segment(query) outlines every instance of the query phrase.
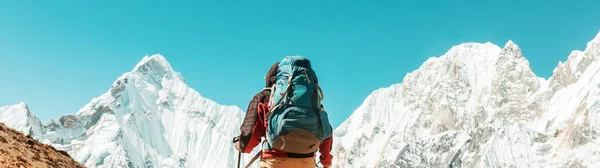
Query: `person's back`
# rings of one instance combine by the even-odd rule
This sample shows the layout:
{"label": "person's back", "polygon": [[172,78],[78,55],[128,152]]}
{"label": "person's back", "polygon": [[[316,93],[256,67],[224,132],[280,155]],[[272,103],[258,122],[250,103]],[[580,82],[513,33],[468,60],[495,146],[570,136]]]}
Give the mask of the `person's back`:
{"label": "person's back", "polygon": [[[248,153],[261,142],[263,136],[266,140],[262,145],[260,167],[315,167],[315,151],[320,151],[320,163],[326,167],[330,167],[332,158],[330,153],[332,144],[332,129],[328,121],[327,116],[320,103],[322,96],[315,73],[310,66],[310,62],[302,57],[286,57],[283,61],[273,64],[266,76],[266,88],[254,96],[250,104],[244,121],[241,128],[240,142],[236,143],[236,148],[244,153]],[[288,130],[278,128],[294,128]],[[305,127],[309,124],[313,127]]]}

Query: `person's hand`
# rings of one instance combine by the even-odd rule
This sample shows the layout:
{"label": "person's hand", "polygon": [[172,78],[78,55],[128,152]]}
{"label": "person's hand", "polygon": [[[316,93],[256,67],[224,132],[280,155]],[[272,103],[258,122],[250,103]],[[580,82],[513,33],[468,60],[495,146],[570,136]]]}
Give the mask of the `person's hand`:
{"label": "person's hand", "polygon": [[241,152],[242,151],[240,147],[239,141],[237,141],[237,143],[236,141],[234,145],[237,150]]}
{"label": "person's hand", "polygon": [[[324,167],[322,168],[330,168],[331,166],[330,164],[329,166],[323,165],[323,163],[319,161],[318,164],[320,164]],[[317,167],[318,167],[318,166],[317,165]]]}
{"label": "person's hand", "polygon": [[240,138],[239,140],[239,135],[238,137],[234,137],[233,139],[234,145],[236,149],[237,150],[241,152],[242,152],[239,142]]}

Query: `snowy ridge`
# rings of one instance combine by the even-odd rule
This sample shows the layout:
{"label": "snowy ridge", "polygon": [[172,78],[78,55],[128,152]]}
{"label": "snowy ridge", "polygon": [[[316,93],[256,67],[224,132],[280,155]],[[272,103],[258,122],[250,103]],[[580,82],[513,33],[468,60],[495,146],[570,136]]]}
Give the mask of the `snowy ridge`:
{"label": "snowy ridge", "polygon": [[588,43],[585,51],[573,51],[565,63],[559,63],[552,77],[547,80],[536,76],[518,46],[510,40],[501,48],[490,43],[467,43],[454,46],[445,54],[436,58],[430,58],[417,70],[407,74],[402,83],[374,91],[352,115],[334,131],[334,167],[596,167],[600,166],[600,143],[598,139],[600,126],[600,60],[600,33]]}
{"label": "snowy ridge", "polygon": [[[145,56],[131,72],[127,72],[117,79],[107,93],[93,99],[74,115],[66,115],[57,120],[51,120],[44,123],[41,134],[35,137],[44,143],[52,144],[58,149],[65,150],[78,162],[83,164],[87,167],[235,167],[237,163],[237,152],[234,148],[231,141],[233,137],[239,135],[239,127],[244,114],[238,107],[220,105],[213,101],[203,97],[197,92],[186,85],[179,73],[175,72],[163,56],[159,55]],[[23,128],[24,132],[28,130],[27,123],[36,123],[31,121],[21,123],[6,123],[11,127]],[[242,163],[249,161],[249,155],[242,156]],[[16,109],[4,106],[0,112],[6,109]],[[12,119],[3,115],[0,119]],[[27,110],[25,114],[31,115]]]}
{"label": "snowy ridge", "polygon": [[6,125],[26,135],[30,135],[34,137],[38,136],[42,134],[42,125],[39,119],[33,114],[29,110],[28,106],[23,102],[21,102],[15,105],[0,107],[0,121]]}
{"label": "snowy ridge", "polygon": [[[586,45],[585,51],[573,51],[564,62],[559,62],[549,79],[538,77],[532,72],[528,60],[522,55],[520,47],[510,40],[502,48],[491,43],[466,43],[455,46],[442,56],[428,59],[420,68],[407,74],[401,83],[376,90],[364,100],[363,104],[344,122],[334,132],[334,167],[600,167],[600,115],[600,33]],[[238,107],[220,105],[187,86],[184,80],[161,55],[145,56],[132,70],[119,77],[107,92],[93,99],[76,113],[41,123],[29,110],[23,102],[12,106],[0,107],[0,121],[43,142],[66,151],[77,161],[88,167],[236,167],[237,155],[230,139],[238,134],[243,113]],[[242,156],[242,163],[247,163],[253,154]]]}

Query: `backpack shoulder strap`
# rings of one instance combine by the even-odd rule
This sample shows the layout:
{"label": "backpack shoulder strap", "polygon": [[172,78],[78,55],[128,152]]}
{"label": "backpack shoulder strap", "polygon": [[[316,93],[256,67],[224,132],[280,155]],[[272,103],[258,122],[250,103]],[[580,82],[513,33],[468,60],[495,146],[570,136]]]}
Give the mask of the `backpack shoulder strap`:
{"label": "backpack shoulder strap", "polygon": [[293,73],[289,78],[287,84],[285,92],[282,95],[280,99],[276,102],[273,101],[274,94],[275,88],[276,90],[276,85],[273,85],[272,88],[271,97],[269,101],[269,110],[266,116],[267,120],[269,118],[272,113],[272,110],[276,108],[277,106],[281,106],[280,102],[281,103],[285,98],[287,103],[288,94],[292,87],[292,80],[294,76]]}
{"label": "backpack shoulder strap", "polygon": [[319,103],[321,103],[321,102],[324,98],[324,94],[321,88],[318,84],[319,83],[316,83],[316,87],[320,97],[319,98]]}
{"label": "backpack shoulder strap", "polygon": [[275,90],[275,85],[271,86],[273,87],[269,87],[263,88],[263,92],[265,90],[269,90],[270,92],[268,103],[268,107],[272,107],[273,101],[272,102],[273,98],[274,94],[273,94]]}

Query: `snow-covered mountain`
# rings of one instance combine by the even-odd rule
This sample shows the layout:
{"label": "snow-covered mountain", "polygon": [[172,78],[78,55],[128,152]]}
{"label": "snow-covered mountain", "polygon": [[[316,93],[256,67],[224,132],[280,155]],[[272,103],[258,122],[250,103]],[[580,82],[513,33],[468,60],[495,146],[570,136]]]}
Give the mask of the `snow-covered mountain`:
{"label": "snow-covered mountain", "polygon": [[[538,78],[531,69],[529,63],[515,43],[508,41],[503,48],[490,43],[466,43],[455,46],[442,56],[429,59],[417,70],[407,74],[401,83],[374,91],[354,113],[335,130],[334,147],[334,167],[600,167],[600,140],[598,140],[600,124],[600,33],[587,46],[585,51],[573,51],[565,63],[559,63],[550,79]],[[29,111],[25,103],[0,108],[0,121],[45,143],[51,144],[58,149],[67,151],[74,159],[88,167],[236,167],[237,155],[230,139],[238,134],[243,112],[238,107],[220,105],[188,87],[180,74],[175,72],[163,56],[155,55],[143,59],[134,69],[118,78],[108,92],[94,99],[73,115],[66,115],[57,120],[42,122]],[[242,164],[247,163],[250,155],[243,155]]]}
{"label": "snow-covered mountain", "polygon": [[30,112],[28,106],[22,102],[15,105],[7,106],[0,107],[0,121],[9,127],[14,129],[26,135],[37,136],[42,135],[42,124],[38,118],[34,114]]}
{"label": "snow-covered mountain", "polygon": [[334,167],[520,167],[600,167],[600,114],[600,33],[587,44],[585,51],[573,51],[565,63],[559,63],[552,77],[547,80],[536,76],[530,68],[528,60],[523,56],[519,47],[510,40],[502,48],[490,43],[467,43],[452,47],[446,54],[436,58],[430,58],[417,70],[407,74],[401,83],[374,91],[354,113],[335,130],[334,145]]}
{"label": "snow-covered mountain", "polygon": [[[37,117],[31,114],[24,103],[0,108],[0,121],[45,143],[52,144],[55,148],[66,151],[78,162],[88,167],[237,167],[238,152],[233,148],[232,137],[239,135],[239,127],[244,115],[243,111],[235,106],[225,106],[203,97],[196,91],[187,86],[181,75],[175,72],[163,56],[155,55],[150,57],[146,56],[135,67],[132,71],[124,74],[116,80],[108,92],[94,99],[82,108],[74,115],[66,115],[57,120],[50,120],[42,124]],[[249,161],[249,155],[244,155],[242,163]]]}

